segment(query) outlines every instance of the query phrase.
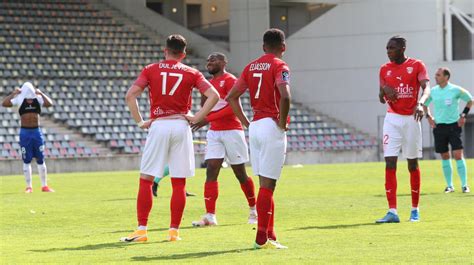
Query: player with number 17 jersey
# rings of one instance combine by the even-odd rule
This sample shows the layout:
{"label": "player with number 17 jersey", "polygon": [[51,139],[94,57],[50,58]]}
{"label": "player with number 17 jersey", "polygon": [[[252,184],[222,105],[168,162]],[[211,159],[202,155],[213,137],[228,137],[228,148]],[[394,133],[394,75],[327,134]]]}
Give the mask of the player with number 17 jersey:
{"label": "player with number 17 jersey", "polygon": [[151,64],[145,67],[140,75],[134,84],[144,89],[149,85],[150,111],[150,119],[162,118],[173,115],[185,115],[191,110],[192,90],[195,86],[203,94],[211,85],[198,70],[174,60],[164,60],[157,63]]}

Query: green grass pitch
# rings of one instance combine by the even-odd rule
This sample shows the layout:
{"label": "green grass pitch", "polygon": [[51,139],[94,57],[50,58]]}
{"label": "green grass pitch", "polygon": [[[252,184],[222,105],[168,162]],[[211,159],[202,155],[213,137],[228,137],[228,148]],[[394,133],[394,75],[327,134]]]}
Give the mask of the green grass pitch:
{"label": "green grass pitch", "polygon": [[[243,194],[230,169],[222,169],[220,177],[220,191],[217,207],[219,226],[211,228],[193,228],[190,224],[204,213],[203,192],[204,170],[198,169],[195,177],[188,180],[188,190],[197,193],[197,197],[188,198],[181,229],[182,242],[165,242],[169,220],[169,199],[171,191],[169,179],[163,180],[149,220],[149,242],[140,244],[118,242],[120,237],[128,235],[136,226],[135,200],[138,184],[138,172],[113,172],[50,174],[50,184],[57,192],[52,194],[40,193],[38,176],[34,176],[34,194],[23,194],[24,182],[22,176],[0,176],[0,223],[2,239],[0,245],[0,264],[46,263],[73,264],[113,264],[150,262],[168,264],[175,263],[210,264],[304,264],[327,263],[368,263],[372,264],[393,263],[441,264],[452,263],[473,264],[474,236],[474,193],[462,194],[458,177],[454,168],[455,193],[447,194],[442,193],[445,186],[440,161],[421,161],[422,179],[422,194],[420,203],[421,223],[408,223],[410,207],[409,180],[406,162],[401,161],[398,172],[398,200],[401,223],[377,225],[373,222],[384,215],[387,207],[384,192],[384,164],[380,163],[310,165],[299,168],[285,167],[275,195],[276,205],[276,229],[280,242],[288,246],[288,250],[251,250],[256,232],[254,226],[246,224],[248,212]],[[467,162],[472,185],[474,159]]]}

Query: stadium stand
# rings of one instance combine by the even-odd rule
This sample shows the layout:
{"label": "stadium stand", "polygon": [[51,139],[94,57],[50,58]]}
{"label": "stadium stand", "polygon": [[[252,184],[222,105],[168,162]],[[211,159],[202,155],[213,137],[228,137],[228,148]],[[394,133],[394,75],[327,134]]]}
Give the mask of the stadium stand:
{"label": "stadium stand", "polygon": [[[81,134],[84,139],[99,143],[106,150],[89,146],[82,141],[70,140],[69,135],[43,126],[46,139],[46,157],[80,157],[127,153],[132,154],[140,153],[146,137],[146,132],[141,131],[130,117],[124,99],[125,93],[144,65],[163,58],[162,47],[159,41],[150,39],[129,26],[117,22],[105,12],[95,9],[84,0],[3,1],[0,4],[0,75],[2,79],[0,86],[0,95],[4,96],[25,81],[29,81],[50,95],[55,102],[55,106],[48,110],[44,110],[45,118]],[[350,150],[376,147],[376,140],[357,132],[299,105],[295,104],[290,113],[292,121],[288,135],[288,151],[298,151]],[[18,134],[19,118],[15,110],[0,108],[0,136],[1,150],[0,159],[19,158]],[[190,56],[184,62],[206,72],[203,66],[204,59]],[[148,116],[147,95],[143,95],[140,100],[141,112]],[[206,129],[194,132],[194,140],[206,140]],[[242,103],[246,113],[250,115],[249,97],[244,97]],[[193,110],[197,109],[200,101],[197,92],[193,92]],[[196,153],[205,153],[204,145],[196,145]]]}

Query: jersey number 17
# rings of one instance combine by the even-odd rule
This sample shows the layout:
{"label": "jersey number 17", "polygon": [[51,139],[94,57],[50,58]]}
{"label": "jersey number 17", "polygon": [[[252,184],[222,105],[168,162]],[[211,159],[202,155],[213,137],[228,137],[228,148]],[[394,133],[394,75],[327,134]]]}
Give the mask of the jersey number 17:
{"label": "jersey number 17", "polygon": [[183,74],[177,73],[172,73],[163,72],[159,73],[162,75],[162,95],[166,95],[167,81],[167,79],[168,75],[172,77],[176,77],[178,78],[169,93],[170,96],[174,95],[175,92],[179,86],[182,81],[183,77]]}

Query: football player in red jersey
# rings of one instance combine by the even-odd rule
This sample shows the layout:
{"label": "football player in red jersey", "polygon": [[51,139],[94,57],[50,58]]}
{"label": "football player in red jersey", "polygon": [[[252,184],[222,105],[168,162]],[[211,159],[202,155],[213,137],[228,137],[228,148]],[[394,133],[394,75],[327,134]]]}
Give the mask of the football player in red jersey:
{"label": "football player in red jersey", "polygon": [[[258,227],[254,249],[268,248],[277,249],[286,248],[277,241],[274,226],[275,205],[273,195],[277,181],[280,177],[286,154],[287,139],[286,134],[288,127],[290,103],[290,70],[286,63],[281,59],[286,48],[284,33],[278,29],[269,29],[263,35],[263,49],[265,54],[249,63],[244,69],[240,77],[226,98],[232,107],[234,112],[244,126],[249,127],[249,136],[251,161],[254,174],[259,176],[260,187],[257,199]],[[239,98],[248,88],[254,116],[251,124],[243,112]]]}
{"label": "football player in red jersey", "polygon": [[[235,76],[226,71],[227,59],[224,54],[215,52],[209,55],[207,61],[207,66],[208,72],[214,77],[209,81],[219,92],[220,98],[218,102],[206,119],[192,127],[196,130],[210,123],[210,128],[207,133],[207,145],[205,158],[207,166],[206,177],[206,181],[204,187],[204,196],[206,213],[201,220],[192,222],[192,226],[210,226],[217,225],[217,221],[215,213],[216,203],[218,196],[218,183],[217,179],[223,162],[225,157],[231,166],[236,177],[239,181],[242,189],[247,199],[249,207],[249,213],[248,223],[253,224],[257,224],[257,219],[255,191],[253,180],[246,174],[245,163],[249,161],[248,148],[241,123],[232,110],[231,106],[224,100],[227,95],[237,80]],[[202,105],[206,100],[205,96],[203,96]]]}
{"label": "football player in red jersey", "polygon": [[[170,203],[171,218],[168,241],[180,240],[178,231],[186,201],[185,185],[187,177],[194,176],[195,162],[191,128],[189,123],[196,123],[204,119],[218,101],[220,95],[198,70],[181,63],[186,54],[186,40],[180,35],[171,35],[166,39],[165,60],[146,66],[127,93],[126,99],[131,115],[140,128],[147,129],[148,133],[141,160],[139,192],[137,198],[137,211],[138,227],[136,231],[120,240],[127,242],[142,242],[147,241],[147,223],[153,200],[152,187],[154,177],[162,177],[165,166],[169,165],[173,191]],[[147,87],[150,101],[150,120],[143,120],[139,110],[137,99]],[[204,105],[194,116],[190,114],[193,87],[197,89],[208,98]]]}
{"label": "football player in red jersey", "polygon": [[[420,60],[405,56],[406,40],[400,36],[393,36],[388,42],[386,48],[388,57],[390,61],[382,66],[380,70],[380,77],[379,99],[382,104],[388,103],[388,109],[385,117],[383,131],[383,146],[386,165],[385,174],[385,186],[389,209],[384,217],[375,222],[380,223],[396,223],[400,222],[397,210],[397,199],[396,195],[397,187],[396,171],[397,167],[397,159],[401,148],[403,155],[407,158],[410,175],[412,206],[410,221],[415,222],[420,220],[418,206],[420,194],[420,171],[417,159],[422,157],[422,139],[420,122],[424,114],[424,105],[430,94],[429,77],[424,63]],[[419,96],[420,86],[423,91],[422,97]]]}

